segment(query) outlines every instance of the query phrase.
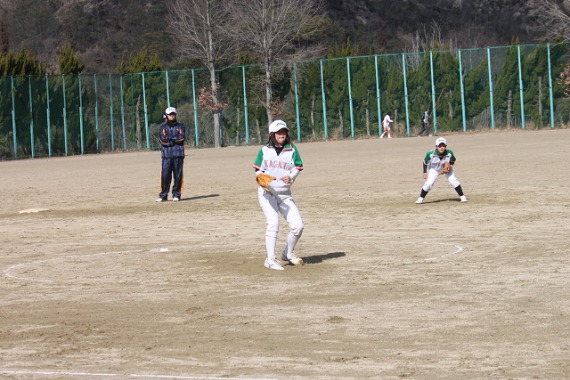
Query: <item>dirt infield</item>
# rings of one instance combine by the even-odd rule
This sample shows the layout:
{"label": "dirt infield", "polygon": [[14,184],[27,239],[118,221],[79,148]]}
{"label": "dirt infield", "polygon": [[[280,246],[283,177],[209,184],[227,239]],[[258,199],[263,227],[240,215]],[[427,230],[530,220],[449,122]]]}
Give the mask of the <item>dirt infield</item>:
{"label": "dirt infield", "polygon": [[[263,268],[265,222],[257,201],[252,163],[259,147],[189,150],[185,168],[186,188],[181,202],[154,203],[159,187],[160,156],[158,152],[131,153],[1,162],[0,263],[0,379],[87,379],[112,378],[176,379],[309,379],[416,378],[420,379],[511,378],[561,379],[570,377],[570,176],[570,129],[451,135],[447,140],[457,157],[456,173],[470,201],[464,204],[442,177],[421,206],[414,203],[422,186],[421,161],[436,137],[358,140],[298,144],[306,167],[293,188],[306,228],[296,252],[307,264],[280,272]],[[278,251],[283,247],[287,227],[282,223]]]}

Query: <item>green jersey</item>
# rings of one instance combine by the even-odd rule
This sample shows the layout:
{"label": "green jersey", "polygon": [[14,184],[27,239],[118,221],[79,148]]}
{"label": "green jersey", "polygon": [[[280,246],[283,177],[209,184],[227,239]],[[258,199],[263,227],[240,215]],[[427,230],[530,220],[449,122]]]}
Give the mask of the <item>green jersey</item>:
{"label": "green jersey", "polygon": [[449,162],[452,166],[455,163],[456,159],[454,155],[452,150],[446,149],[442,155],[440,155],[436,148],[428,152],[427,153],[424,159],[424,164],[428,169],[433,169],[439,172],[441,171],[445,162]]}

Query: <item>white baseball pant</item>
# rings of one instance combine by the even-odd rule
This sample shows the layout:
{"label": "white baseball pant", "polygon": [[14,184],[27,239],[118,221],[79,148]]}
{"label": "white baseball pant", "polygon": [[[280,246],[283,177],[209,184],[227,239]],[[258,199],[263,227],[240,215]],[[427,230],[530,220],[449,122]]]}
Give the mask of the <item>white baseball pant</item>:
{"label": "white baseball pant", "polygon": [[275,253],[277,238],[279,230],[279,214],[282,214],[287,222],[290,229],[287,240],[286,246],[283,252],[289,256],[293,251],[303,232],[304,225],[298,209],[291,194],[279,195],[276,198],[259,186],[258,195],[259,203],[266,218],[267,225],[265,237],[267,256],[268,260],[275,260]]}
{"label": "white baseball pant", "polygon": [[[422,188],[425,192],[429,192],[440,175],[438,171],[433,169],[429,169],[428,174],[428,176]],[[460,181],[456,178],[453,170],[452,169],[449,173],[445,174],[446,177],[449,182],[453,188],[455,188],[460,185]]]}

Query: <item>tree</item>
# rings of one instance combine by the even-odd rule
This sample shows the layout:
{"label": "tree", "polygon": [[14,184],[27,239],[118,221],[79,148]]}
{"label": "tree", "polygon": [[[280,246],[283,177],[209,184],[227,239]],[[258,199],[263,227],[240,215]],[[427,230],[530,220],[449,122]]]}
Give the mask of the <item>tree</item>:
{"label": "tree", "polygon": [[[118,70],[122,77],[124,85],[124,98],[132,109],[132,114],[135,121],[134,128],[128,132],[137,145],[138,150],[142,147],[142,140],[143,136],[140,121],[140,116],[142,112],[142,102],[146,97],[146,103],[154,105],[148,113],[150,120],[161,120],[166,105],[162,95],[165,93],[165,84],[158,54],[156,54],[151,58],[146,48],[135,54],[131,54],[127,63],[123,55]],[[144,79],[144,88],[143,85],[143,77]]]}
{"label": "tree", "polygon": [[494,93],[495,105],[499,112],[505,116],[506,124],[507,128],[510,128],[514,123],[515,119],[514,115],[520,115],[520,110],[519,91],[517,91],[519,84],[518,72],[517,49],[517,45],[512,45],[508,49],[503,65],[495,81]]}
{"label": "tree", "polygon": [[150,58],[147,50],[142,50],[137,53],[130,55],[128,65],[125,61],[124,55],[121,59],[121,62],[118,70],[120,74],[136,73],[149,72],[161,71],[160,59],[156,53],[152,58]]}
{"label": "tree", "polygon": [[64,75],[75,74],[79,74],[84,70],[85,66],[81,61],[76,55],[71,45],[68,41],[59,51],[59,66],[60,74]]}
{"label": "tree", "polygon": [[222,105],[218,98],[219,85],[216,73],[216,68],[229,60],[233,53],[231,39],[231,35],[226,32],[230,21],[229,6],[222,0],[171,0],[168,20],[171,34],[179,41],[179,48],[183,57],[200,61],[208,69],[210,76],[210,87],[206,95],[211,99],[209,112],[212,113],[214,125],[214,141],[215,147],[220,147],[220,118],[219,109]]}
{"label": "tree", "polygon": [[8,53],[9,49],[10,46],[8,33],[6,29],[5,23],[2,20],[0,23],[0,34],[1,52],[4,54]]}
{"label": "tree", "polygon": [[8,76],[45,75],[47,71],[47,67],[45,63],[37,59],[32,53],[27,51],[23,46],[20,51],[16,54],[9,52],[6,54],[0,54],[0,76]]}
{"label": "tree", "polygon": [[570,0],[532,0],[535,6],[534,15],[539,23],[542,24],[549,38],[561,39],[564,41],[570,41]]}
{"label": "tree", "polygon": [[559,81],[564,87],[564,92],[566,97],[570,98],[570,65],[567,65],[564,69],[562,73],[560,75]]}
{"label": "tree", "polygon": [[314,47],[311,40],[321,29],[321,22],[317,15],[321,8],[321,0],[235,0],[235,6],[232,11],[234,18],[232,25],[232,34],[242,43],[242,47],[249,50],[253,56],[261,62],[264,71],[265,107],[269,124],[274,119],[271,111],[273,106],[272,81],[279,72],[283,72],[282,68],[290,66],[292,62],[307,59],[318,51]]}

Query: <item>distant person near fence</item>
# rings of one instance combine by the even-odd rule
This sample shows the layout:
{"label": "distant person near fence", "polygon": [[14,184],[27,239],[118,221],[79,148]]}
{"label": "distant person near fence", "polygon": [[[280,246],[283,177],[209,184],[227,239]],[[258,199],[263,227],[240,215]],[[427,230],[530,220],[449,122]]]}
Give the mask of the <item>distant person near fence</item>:
{"label": "distant person near fence", "polygon": [[393,121],[392,119],[391,121],[390,114],[386,114],[384,120],[382,121],[383,131],[382,136],[381,134],[380,138],[384,138],[384,137],[387,133],[389,139],[390,137],[391,139],[391,131],[390,124],[394,122]]}
{"label": "distant person near fence", "polygon": [[426,109],[421,115],[420,120],[422,129],[419,131],[418,136],[419,137],[425,132],[427,136],[431,136],[431,134],[428,127],[430,115],[428,110]]}

